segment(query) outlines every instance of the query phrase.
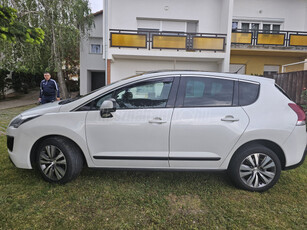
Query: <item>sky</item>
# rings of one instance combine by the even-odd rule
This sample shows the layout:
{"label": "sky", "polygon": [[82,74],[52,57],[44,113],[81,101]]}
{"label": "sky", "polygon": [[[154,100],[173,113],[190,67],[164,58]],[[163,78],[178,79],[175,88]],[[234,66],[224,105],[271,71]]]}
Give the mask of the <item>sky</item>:
{"label": "sky", "polygon": [[98,11],[102,10],[103,6],[103,0],[89,0],[91,11],[92,9],[92,13],[98,12]]}

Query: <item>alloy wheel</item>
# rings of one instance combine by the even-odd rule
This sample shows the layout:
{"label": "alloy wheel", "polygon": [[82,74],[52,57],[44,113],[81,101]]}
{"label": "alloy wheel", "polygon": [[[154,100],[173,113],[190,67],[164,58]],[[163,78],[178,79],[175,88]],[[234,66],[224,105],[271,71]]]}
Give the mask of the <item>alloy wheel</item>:
{"label": "alloy wheel", "polygon": [[241,163],[240,165],[239,172],[241,180],[248,186],[254,188],[260,188],[268,185],[274,178],[276,174],[276,165],[272,158],[267,155],[263,153],[253,153],[245,158]]}
{"label": "alloy wheel", "polygon": [[55,146],[53,145],[46,145],[41,151],[39,155],[39,165],[44,175],[50,179],[50,180],[57,181],[61,180],[65,175],[67,168],[67,164],[65,156],[61,150]]}

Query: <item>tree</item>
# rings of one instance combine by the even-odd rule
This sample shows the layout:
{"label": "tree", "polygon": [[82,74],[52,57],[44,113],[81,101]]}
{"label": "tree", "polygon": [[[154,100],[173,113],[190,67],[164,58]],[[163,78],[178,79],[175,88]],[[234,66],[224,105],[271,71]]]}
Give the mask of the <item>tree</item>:
{"label": "tree", "polygon": [[16,20],[17,18],[17,10],[13,8],[0,5],[0,39],[10,42],[15,43],[17,39],[22,42],[26,42],[30,43],[39,44],[43,43],[44,37],[44,31],[40,28],[30,27]]}
{"label": "tree", "polygon": [[1,95],[4,100],[5,98],[5,91],[10,88],[12,83],[10,78],[8,78],[9,71],[7,71],[0,69],[0,97]]}
{"label": "tree", "polygon": [[[44,31],[40,28],[29,25],[31,24],[25,23],[19,19],[17,10],[7,5],[7,2],[3,2],[6,6],[3,6],[1,1],[0,6],[0,75],[0,84],[1,94],[4,99],[5,97],[5,91],[13,86],[12,76],[12,72],[17,70],[29,72],[29,67],[33,68],[33,64],[36,63],[34,60],[36,58],[28,57],[36,53],[34,52],[38,45],[43,44],[44,36]],[[23,85],[27,85],[25,84],[26,79],[22,79],[19,83]],[[23,65],[27,62],[28,66]],[[18,90],[22,90],[19,87]],[[23,64],[23,60],[25,60]]]}
{"label": "tree", "polygon": [[8,40],[0,39],[0,48],[2,56],[0,52],[0,68],[4,66],[11,70],[15,71],[21,69],[34,73],[45,71],[56,73],[61,90],[62,97],[67,98],[68,94],[65,82],[65,77],[62,69],[63,65],[70,66],[78,66],[79,62],[80,36],[86,36],[87,32],[91,27],[93,22],[93,17],[90,10],[88,0],[9,0],[2,0],[2,5],[6,7],[10,7],[18,10],[12,14],[16,14],[16,18],[10,21],[8,16],[7,26],[12,21],[17,21],[25,28],[40,28],[45,32],[44,37],[44,42],[39,44],[35,42],[35,30],[28,31],[29,35],[32,39],[22,43],[15,32],[16,42],[9,43]]}
{"label": "tree", "polygon": [[[53,60],[53,67],[57,75],[62,92],[62,97],[67,98],[68,94],[62,69],[62,67],[65,61],[74,60],[79,60],[79,54],[80,34],[85,34],[86,30],[90,28],[93,22],[93,16],[91,16],[91,12],[87,0],[56,0],[52,1],[46,0],[40,0],[44,10],[44,16],[45,24],[50,26],[48,30],[46,30],[51,46],[51,56]],[[72,54],[75,56],[68,56]]]}

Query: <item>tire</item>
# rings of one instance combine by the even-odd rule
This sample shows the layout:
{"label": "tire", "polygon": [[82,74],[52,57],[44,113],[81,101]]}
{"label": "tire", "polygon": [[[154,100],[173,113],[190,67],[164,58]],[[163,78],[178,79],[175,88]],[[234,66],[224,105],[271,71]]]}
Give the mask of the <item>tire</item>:
{"label": "tire", "polygon": [[37,149],[36,162],[38,169],[45,180],[52,183],[58,183],[63,184],[68,182],[72,180],[77,177],[80,173],[82,169],[83,165],[83,159],[82,154],[78,147],[73,143],[65,138],[57,137],[51,137],[42,141]]}
{"label": "tire", "polygon": [[245,190],[256,192],[262,192],[266,191],[276,184],[280,176],[281,170],[281,164],[279,159],[275,153],[271,150],[261,145],[253,145],[255,146],[250,146],[241,150],[234,155],[230,163],[228,171],[230,176],[232,180],[236,186]]}

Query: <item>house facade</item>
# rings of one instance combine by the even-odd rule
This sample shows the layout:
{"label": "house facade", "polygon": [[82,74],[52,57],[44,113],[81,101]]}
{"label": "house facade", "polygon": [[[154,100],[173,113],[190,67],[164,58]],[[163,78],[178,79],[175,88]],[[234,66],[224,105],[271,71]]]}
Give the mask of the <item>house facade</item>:
{"label": "house facade", "polygon": [[239,70],[240,73],[256,75],[268,75],[274,73],[282,72],[282,66],[294,63],[298,64],[288,66],[283,70],[288,72],[306,69],[306,64],[302,63],[307,57],[307,0],[234,0],[232,34],[232,40],[230,62],[230,70],[235,71]]}
{"label": "house facade", "polygon": [[[178,0],[174,1],[170,0],[104,0],[104,12],[96,12],[95,17],[95,27],[88,39],[81,42],[81,64],[80,93],[85,94],[94,89],[129,76],[148,71],[161,70],[198,70],[224,72],[236,72],[249,74],[262,75],[280,72],[283,65],[305,61],[307,57],[307,0],[301,0]],[[287,66],[287,70],[304,68],[304,63],[291,66]]]}
{"label": "house facade", "polygon": [[88,37],[82,37],[80,44],[80,91],[81,95],[87,94],[89,92],[105,85],[106,84],[105,71],[105,67],[103,55],[103,10],[98,12],[94,13],[94,22],[95,26],[91,30]]}

